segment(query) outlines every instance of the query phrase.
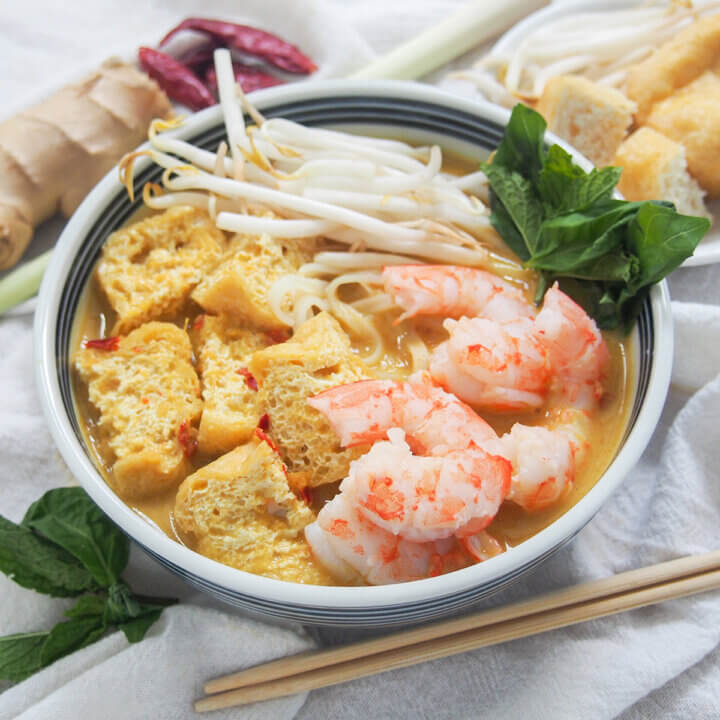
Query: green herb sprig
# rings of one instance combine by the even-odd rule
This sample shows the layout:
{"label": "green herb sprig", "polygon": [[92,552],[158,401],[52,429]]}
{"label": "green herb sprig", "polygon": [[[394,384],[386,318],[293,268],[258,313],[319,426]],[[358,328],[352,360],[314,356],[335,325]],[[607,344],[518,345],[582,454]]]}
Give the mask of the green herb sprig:
{"label": "green herb sprig", "polygon": [[110,629],[122,629],[130,643],[142,640],[150,626],[159,618],[164,607],[177,602],[171,599],[135,595],[121,576],[129,559],[129,542],[126,536],[106,517],[81,488],[61,488],[49,491],[30,506],[19,526],[0,515],[0,570],[22,586],[55,597],[78,597],[77,602],[64,613],[68,620],[59,623],[51,630],[0,637],[0,681],[18,682],[58,659],[99,639]]}
{"label": "green herb sprig", "polygon": [[575,164],[569,154],[556,144],[546,149],[544,142],[546,124],[541,115],[521,103],[514,108],[503,138],[491,162],[481,166],[488,178],[490,187],[491,223],[508,245],[528,267],[540,271],[540,281],[535,300],[539,303],[548,287],[557,279],[564,290],[578,301],[603,329],[622,328],[629,331],[652,284],[659,282],[691,255],[710,226],[708,219],[678,214],[670,202],[627,202],[612,197],[623,168],[608,167],[587,172]]}

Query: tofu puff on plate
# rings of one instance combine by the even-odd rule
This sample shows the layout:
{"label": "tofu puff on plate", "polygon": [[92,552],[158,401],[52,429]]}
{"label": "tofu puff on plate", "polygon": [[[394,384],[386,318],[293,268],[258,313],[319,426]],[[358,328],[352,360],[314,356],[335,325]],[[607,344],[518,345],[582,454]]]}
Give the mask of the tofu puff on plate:
{"label": "tofu puff on plate", "polygon": [[487,98],[511,108],[520,100],[536,108],[547,119],[548,127],[598,166],[614,165],[625,168],[619,189],[629,201],[666,200],[673,202],[680,213],[711,217],[705,203],[720,197],[720,132],[720,78],[720,6],[714,2],[693,5],[655,0],[648,3],[618,2],[599,9],[590,3],[573,3],[565,9],[545,8],[516,26],[475,67],[449,76],[475,85]]}
{"label": "tofu puff on plate", "polygon": [[[583,311],[555,287],[539,309],[531,302],[538,279],[521,266],[489,225],[482,178],[458,159],[444,165],[440,148],[416,148],[394,140],[361,137],[258,118],[258,129],[230,127],[229,135],[253,140],[242,160],[245,181],[235,179],[238,160],[221,147],[210,159],[160,131],[152,137],[154,159],[175,168],[162,190],[150,187],[142,214],[107,239],[77,317],[74,358],[76,403],[89,442],[110,486],[125,502],[173,538],[207,557],[242,570],[292,582],[322,584],[376,584],[421,579],[487,560],[540,531],[586,495],[613,459],[625,428],[631,372],[624,338],[599,331]],[[176,158],[190,155],[200,169],[185,171]],[[311,219],[302,210],[308,206],[330,217]]]}

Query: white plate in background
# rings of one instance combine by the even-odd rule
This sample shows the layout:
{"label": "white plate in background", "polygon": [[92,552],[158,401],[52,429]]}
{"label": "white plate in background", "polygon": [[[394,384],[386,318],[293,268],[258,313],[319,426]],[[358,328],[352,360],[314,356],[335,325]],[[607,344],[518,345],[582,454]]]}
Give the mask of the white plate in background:
{"label": "white plate in background", "polygon": [[[633,2],[626,0],[609,0],[602,4],[588,0],[579,0],[568,2],[557,2],[533,13],[517,23],[500,38],[493,47],[493,51],[506,52],[512,49],[528,34],[549,22],[575,12],[621,9],[637,6],[641,2]],[[695,254],[683,263],[683,267],[707,265],[720,262],[720,198],[706,204],[708,209],[715,219],[709,231],[696,250]],[[698,6],[704,4],[699,1]]]}

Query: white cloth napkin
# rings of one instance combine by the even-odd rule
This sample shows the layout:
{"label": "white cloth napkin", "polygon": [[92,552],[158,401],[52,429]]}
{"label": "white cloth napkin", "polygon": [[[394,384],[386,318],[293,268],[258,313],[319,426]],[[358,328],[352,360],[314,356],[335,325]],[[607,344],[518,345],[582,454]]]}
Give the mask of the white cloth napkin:
{"label": "white cloth napkin", "polygon": [[[592,718],[719,717],[720,604],[717,595],[708,594],[346,684],[275,702],[218,713],[218,718],[467,718],[481,715],[498,718]],[[717,268],[678,270],[671,282],[676,333],[674,383],[662,419],[645,456],[620,489],[574,542],[512,587],[483,604],[487,607],[686,554],[720,547],[720,486],[716,481],[720,455],[720,291]],[[174,23],[188,14],[242,18],[292,39],[320,63],[323,75],[341,76],[438,21],[462,3],[458,0],[331,0],[245,0],[242,4],[219,0],[140,3],[81,0],[60,6],[48,0],[32,0],[0,6],[0,67],[0,115],[6,115],[115,52],[128,57],[139,43],[153,43]],[[142,643],[130,647],[119,632],[63,660],[0,695],[0,718],[192,718],[191,700],[200,695],[203,680],[214,675],[309,647],[313,641],[332,645],[367,634],[259,623],[191,589],[138,552],[133,552],[128,572],[129,582],[143,592],[178,596],[184,603],[167,611]],[[45,489],[73,482],[53,446],[39,408],[30,367],[32,317],[25,315],[0,319],[0,468],[0,513],[16,520]],[[67,603],[21,589],[0,574],[0,634],[47,628],[58,620]],[[58,222],[45,230],[45,243],[57,235]]]}

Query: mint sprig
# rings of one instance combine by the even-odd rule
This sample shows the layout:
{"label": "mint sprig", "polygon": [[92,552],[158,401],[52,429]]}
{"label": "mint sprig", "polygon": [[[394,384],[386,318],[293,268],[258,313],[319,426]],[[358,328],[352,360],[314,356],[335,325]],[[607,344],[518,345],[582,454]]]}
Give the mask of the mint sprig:
{"label": "mint sprig", "polygon": [[61,488],[50,491],[30,506],[21,524],[15,524],[0,515],[0,570],[23,587],[56,597],[78,597],[77,602],[64,613],[68,620],[59,623],[51,630],[0,637],[0,681],[18,682],[60,658],[96,641],[112,628],[122,630],[130,643],[142,640],[150,627],[160,616],[164,607],[176,601],[171,599],[146,597],[135,594],[121,576],[129,559],[129,540],[94,504],[81,488]]}
{"label": "mint sprig", "polygon": [[634,322],[651,285],[661,280],[691,255],[710,226],[708,219],[678,214],[670,202],[630,202],[614,199],[612,194],[622,172],[622,168],[608,167],[587,172],[574,163],[571,156],[557,144],[546,149],[544,142],[546,124],[541,115],[520,103],[514,109],[502,140],[491,162],[481,166],[490,184],[491,223],[507,244],[525,264],[541,273],[535,302],[541,301],[547,288],[556,280],[605,329],[622,328],[628,331]]}

